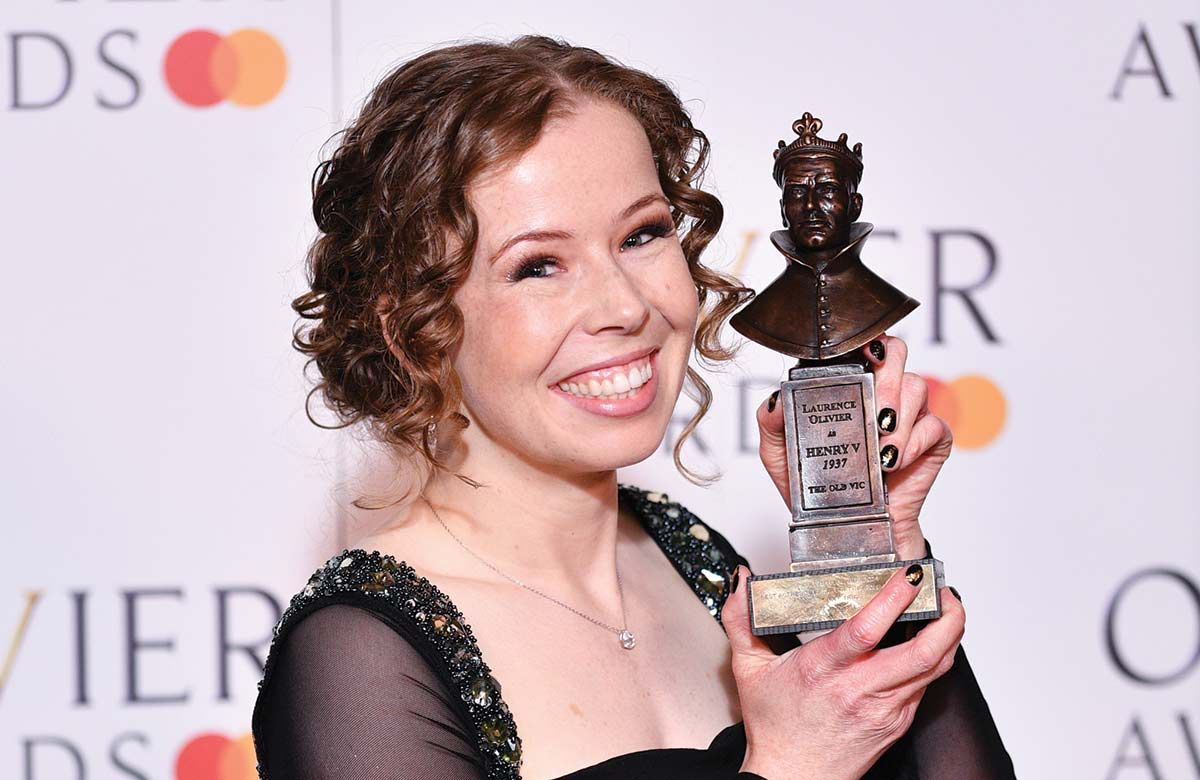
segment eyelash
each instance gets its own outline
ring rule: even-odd
[[[515,282],[525,278],[542,278],[532,276],[531,270],[539,266],[554,262],[553,258],[535,254],[518,262],[514,270],[508,277],[509,281]],[[646,233],[654,238],[663,238],[675,230],[674,224],[669,219],[663,218],[641,226],[631,234],[625,241]],[[651,242],[647,241],[627,248],[636,248]],[[622,241],[622,249],[626,248]]]

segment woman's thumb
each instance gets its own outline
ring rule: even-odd
[[[731,577],[730,592],[724,603],[721,613],[721,620],[735,657],[760,657],[772,659],[776,656],[762,639],[753,635],[751,631],[748,602],[749,584],[747,580],[751,573],[745,565],[739,565]]]

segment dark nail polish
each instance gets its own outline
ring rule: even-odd
[[[773,412],[779,397],[779,390],[775,390],[771,395],[768,400],[767,408],[769,413]]]
[[[897,415],[894,409],[885,406],[880,412],[878,418],[878,425],[880,429],[885,432],[894,432],[897,424]]]
[[[898,459],[898,450],[895,445],[889,444],[882,448],[880,455],[882,464],[885,469],[890,469],[895,465]]]
[[[869,345],[870,354],[878,361],[883,362],[886,354],[884,345],[881,340],[876,339],[871,341]]]
[[[958,591],[953,585],[947,586],[951,592],[961,603],[962,601],[961,597]]]
[[[736,591],[740,583],[740,567],[734,570],[731,580],[730,595],[733,595]]]
[[[905,576],[908,582],[915,587],[920,585],[923,578],[923,569],[921,565],[915,563],[906,568]]]

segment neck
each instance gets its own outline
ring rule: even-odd
[[[564,583],[602,592],[615,589],[618,516],[617,476],[614,470],[569,474],[545,469],[495,445],[473,425],[465,433],[457,451],[471,453],[453,460],[450,470],[468,475],[482,484],[474,488],[450,473],[438,473],[428,481],[424,493],[445,524],[471,551],[506,574],[531,585]],[[490,574],[478,561],[464,561],[482,576]]]

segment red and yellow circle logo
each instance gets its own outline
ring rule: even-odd
[[[235,739],[216,733],[205,733],[194,737],[184,744],[177,755],[175,763],[175,780],[257,780],[257,762],[252,736],[249,732]]]
[[[208,107],[225,100],[243,107],[259,106],[272,100],[281,90],[287,75],[287,58],[280,44],[272,35],[259,29],[245,28],[223,36],[206,29],[191,30],[177,37],[169,47],[164,60],[164,74],[167,85],[179,100],[193,107]]]
[[[928,375],[923,375],[929,388],[929,411],[945,420],[954,434],[954,444],[956,448],[977,449],[987,446],[1000,434],[1006,420],[1007,408],[1005,396],[997,385],[985,377],[977,375],[962,375],[949,383]]]

